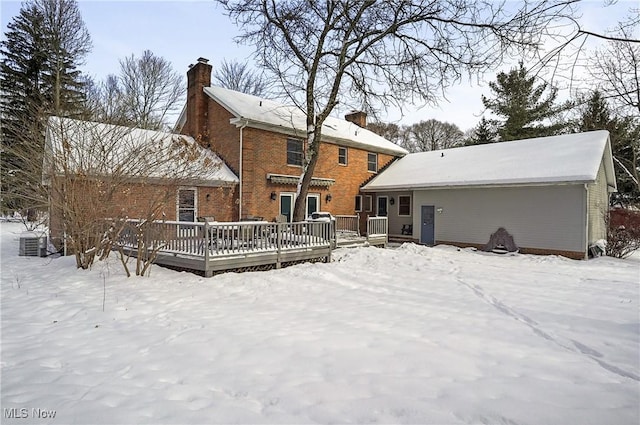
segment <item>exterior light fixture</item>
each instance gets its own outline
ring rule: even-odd
[[[395,204],[395,200],[392,196],[389,200],[390,205],[394,205]]]
[[[332,200],[332,196],[330,193],[326,195],[325,200],[327,203],[331,201]]]
[[[270,199],[273,201],[275,201],[277,197],[276,192],[274,191],[272,191],[270,195]]]

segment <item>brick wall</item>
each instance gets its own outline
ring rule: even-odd
[[[288,135],[255,128],[246,127],[242,130],[243,138],[242,195],[242,218],[249,216],[259,216],[272,221],[279,213],[279,193],[293,193],[297,190],[295,185],[272,184],[266,177],[269,173],[299,176],[301,167],[287,165],[286,151]],[[209,85],[211,68],[209,64],[199,62],[188,71],[189,86],[188,90],[187,119],[182,133],[195,137],[221,157],[237,175],[240,171],[240,129],[229,122],[234,116],[203,92],[203,86]],[[338,164],[338,145],[323,142],[314,176],[335,179],[336,183],[330,187],[310,187],[309,193],[320,195],[320,210],[342,215],[355,215],[355,197],[359,192],[359,186],[373,175],[367,169],[367,151],[348,147],[348,162],[346,166]],[[378,170],[392,159],[392,155],[378,154]],[[352,119],[366,123],[366,113],[355,113]],[[233,199],[231,204],[237,219],[239,199]],[[206,124],[198,131],[199,123],[203,118]],[[276,192],[276,200],[271,200],[271,192]],[[331,202],[326,201],[327,194],[331,194]],[[200,94],[206,97],[206,102],[200,100]]]
[[[129,218],[133,219],[152,218],[151,213],[155,211],[155,219],[171,221],[175,221],[177,214],[177,187],[172,185],[146,184],[130,184],[123,187],[107,199],[92,189],[95,185],[84,185],[84,190],[78,185],[73,191],[75,196],[82,196],[83,200],[78,199],[77,204],[93,209],[87,213],[87,217],[96,218]],[[234,204],[236,187],[196,187],[197,205],[196,216],[212,216],[221,221],[232,221],[236,219]],[[59,239],[64,235],[59,207],[60,202],[55,198],[52,202],[52,208],[50,221],[52,238]],[[57,194],[53,194],[54,199]]]

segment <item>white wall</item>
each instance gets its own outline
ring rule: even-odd
[[[420,239],[421,225],[421,205],[432,205],[436,206],[435,221],[435,237],[437,241],[486,244],[491,236],[499,227],[503,227],[512,235],[517,246],[525,248],[547,249],[584,252],[586,248],[586,191],[584,185],[558,185],[540,187],[457,189],[423,190],[414,192],[413,203],[413,219],[414,237]],[[442,213],[436,212],[441,208]]]
[[[604,165],[604,163],[601,163],[597,176],[596,182],[588,185],[589,224],[589,242],[594,242],[600,239],[606,239],[607,235],[605,221],[605,217],[608,211],[609,205],[609,196]]]

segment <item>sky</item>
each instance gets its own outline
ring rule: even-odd
[[[119,60],[132,54],[139,56],[147,49],[171,62],[176,71],[186,74],[189,65],[201,57],[208,58],[215,69],[224,60],[251,61],[252,47],[235,44],[234,37],[239,34],[237,28],[214,1],[121,1],[79,0],[79,8],[93,42],[93,50],[87,57],[82,70],[99,82],[108,74],[118,74]],[[457,124],[463,131],[476,125],[483,112],[481,95],[491,95],[487,83],[495,79],[495,73],[488,73],[483,81],[472,81],[464,80],[458,85],[449,89],[438,107],[421,107],[408,104],[402,114],[396,110],[379,116],[384,121],[408,124],[432,118]],[[605,7],[612,0],[584,0],[579,6],[582,13],[581,24],[592,31],[602,31],[612,28],[620,18],[628,13],[630,8],[638,6],[636,0],[621,0]],[[7,23],[20,11],[21,1],[0,0],[0,14],[3,38]],[[515,65],[515,61],[502,67],[506,70]]]

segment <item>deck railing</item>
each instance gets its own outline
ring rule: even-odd
[[[329,245],[335,236],[330,222],[269,223],[265,222],[226,222],[222,223],[165,221],[161,222],[144,222],[130,219],[121,234],[120,241],[122,245],[136,248],[141,237],[145,248],[159,248],[163,251],[199,256],[243,254],[249,252],[295,249]]]
[[[336,223],[336,231],[343,233],[351,233],[359,235],[359,215],[335,215]]]
[[[206,276],[210,276],[219,271],[238,269],[246,270],[252,267],[273,266],[277,268],[284,264],[301,261],[318,260],[330,261],[332,249],[336,247],[336,222],[330,221],[283,223],[274,223],[261,221],[249,222],[190,222],[160,221],[152,222],[133,220],[128,220],[119,235],[118,244],[134,256],[147,255],[152,251],[157,263],[186,269],[203,271]],[[386,217],[373,217],[368,220],[368,232],[367,241],[374,245],[386,245],[387,239],[386,230],[387,226]]]
[[[374,245],[379,245],[386,246],[388,242],[388,217],[368,217],[367,222],[367,238],[368,242]]]

